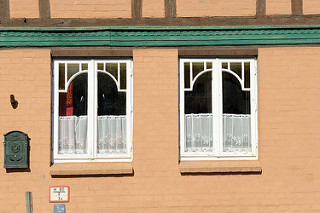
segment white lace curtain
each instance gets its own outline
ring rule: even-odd
[[[125,153],[126,151],[126,116],[98,116],[98,152],[99,154],[110,153]]]
[[[58,149],[58,153],[61,154],[86,154],[87,152],[87,116],[60,116],[59,119],[59,128]]]
[[[58,150],[59,154],[87,154],[87,116],[59,116],[59,127]],[[98,134],[97,151],[99,154],[110,153],[126,153],[126,116],[98,116]]]
[[[250,125],[251,115],[223,114],[223,152],[251,152],[251,129]],[[185,129],[186,135],[185,152],[211,152],[213,149],[213,131],[214,131],[212,126],[213,122],[212,114],[189,114],[185,115]]]
[[[251,152],[251,115],[239,114],[223,114],[223,151],[226,152]]]
[[[212,121],[212,114],[186,114],[185,117],[186,139],[185,151],[188,152],[201,152],[212,151],[213,145],[213,139],[212,134],[213,136]]]

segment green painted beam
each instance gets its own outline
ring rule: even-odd
[[[6,27],[0,28],[0,47],[39,47],[62,46],[126,46],[130,47],[143,46],[199,46],[258,45],[273,45],[302,44],[320,44],[320,25],[307,25],[303,26],[247,26],[225,27],[102,27],[80,28],[10,28]]]

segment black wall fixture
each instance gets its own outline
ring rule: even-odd
[[[18,102],[19,101],[15,100],[15,98],[13,94],[11,94],[10,97],[10,102],[13,109],[16,109],[18,106]]]

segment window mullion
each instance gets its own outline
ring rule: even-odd
[[[251,139],[253,155],[257,156],[257,137],[258,139],[257,132],[258,132],[257,129],[257,80],[256,63],[255,61],[251,61],[250,64],[250,78],[251,86],[250,84],[251,106]]]
[[[54,92],[53,90],[54,94],[54,158],[57,158],[58,154],[58,141],[59,119],[59,90],[58,92],[59,86],[59,65],[58,61],[55,61],[54,64]]]
[[[220,106],[220,101],[221,97],[220,92],[220,77],[221,79],[219,65],[220,63],[218,59],[217,59],[213,61],[212,82],[212,100],[213,126],[212,124],[213,131],[212,129],[213,135],[213,140],[214,156],[219,156],[220,152],[220,140],[221,142],[220,135],[220,113],[221,115]]]
[[[224,132],[223,123],[223,88],[222,67],[222,63],[221,61],[217,59],[216,67],[218,75],[217,84],[217,90],[218,94],[217,103],[218,113],[217,111],[218,117],[218,121],[217,119],[218,127],[218,132],[219,138],[218,142],[219,146],[218,152],[219,150],[219,155],[220,157],[223,151],[223,130]],[[230,69],[230,64],[228,66]]]
[[[97,135],[98,131],[97,129],[98,111],[98,78],[97,63],[93,60],[92,59],[93,69],[93,79],[94,87],[92,95],[93,93],[93,129],[93,138],[92,147],[93,153],[92,155],[95,160],[97,156]]]
[[[94,62],[95,61],[91,60],[88,65],[88,122],[87,126],[88,132],[87,144],[88,150],[88,154],[91,159],[94,159],[93,144],[94,146],[94,131],[95,127],[94,123],[94,106],[95,104],[94,99],[95,93],[94,95],[95,89],[94,91],[95,85],[94,87],[95,71]]]
[[[126,87],[126,133],[127,131],[126,138],[127,156],[129,156],[129,154],[131,158],[132,150],[131,152],[132,146],[131,140],[131,130],[130,126],[132,125],[132,102],[131,98],[132,96],[130,95],[132,91],[132,86],[131,84],[133,72],[132,74],[132,62],[126,62],[126,76],[125,76],[127,84]],[[118,65],[118,73],[120,73],[120,62]],[[120,83],[120,75],[118,75],[119,76],[118,78]]]
[[[184,83],[184,67],[183,65],[184,63],[181,59],[180,61],[180,73],[179,71],[180,79],[180,108],[179,106],[180,112],[180,153],[183,154],[184,154],[186,140],[185,142],[185,123],[184,102],[184,93],[185,95],[184,88],[185,88]],[[192,82],[190,77],[190,86]]]

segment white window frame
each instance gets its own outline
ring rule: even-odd
[[[256,59],[221,59],[217,58],[211,59],[196,59],[187,58],[183,59],[180,59],[179,68],[179,103],[180,125],[180,160],[184,161],[197,160],[258,160],[258,126],[257,103],[257,66]],[[244,89],[243,81],[241,84],[244,91],[250,91],[251,117],[251,134],[252,152],[244,154],[242,153],[223,153],[223,109],[222,72],[227,70],[222,68],[222,62],[250,62],[250,89]],[[184,98],[186,89],[184,87],[184,62],[204,62],[204,71],[198,74],[195,79],[199,77],[202,73],[206,71],[206,62],[212,63],[212,69],[207,69],[207,71],[212,70],[212,105],[213,123],[212,127],[213,137],[213,152],[185,152],[185,120],[184,122],[185,114],[185,102]],[[192,88],[193,84],[192,78],[190,78],[190,88]],[[190,66],[190,76],[192,76],[192,66]]]
[[[53,112],[52,110],[53,118],[53,142],[52,147],[53,159],[53,163],[78,162],[132,162],[132,148],[133,150],[132,141],[132,123],[133,125],[132,116],[132,105],[133,101],[132,97],[132,75],[133,65],[132,60],[93,60],[95,59],[87,60],[64,60],[53,60],[53,92],[52,90],[53,98]],[[87,114],[88,118],[87,125],[88,127],[87,138],[88,154],[58,154],[58,134],[59,128],[58,124],[59,114],[59,63],[88,63],[88,109]],[[97,83],[98,63],[126,63],[127,70],[126,75],[126,126],[126,147],[127,149],[125,154],[97,154],[97,104],[98,100],[97,95],[98,90]],[[70,82],[75,76],[74,76],[67,82]],[[68,88],[68,84],[66,84],[66,88]],[[81,72],[85,73],[85,71],[79,71]],[[117,85],[119,89],[119,82]]]

